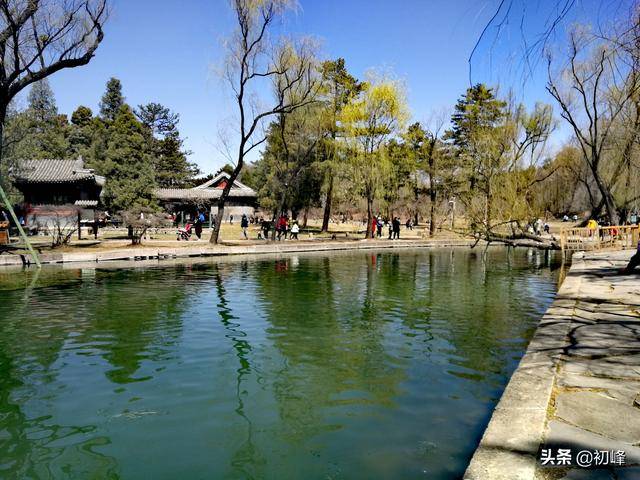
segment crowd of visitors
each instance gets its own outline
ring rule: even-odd
[[[371,227],[372,237],[382,238],[383,232],[386,229],[388,233],[388,239],[400,239],[401,222],[399,217],[393,217],[390,219],[383,219],[381,215],[372,218]],[[412,219],[408,219],[405,223],[405,227],[409,230],[413,230],[414,225]]]

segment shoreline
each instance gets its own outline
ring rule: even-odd
[[[640,449],[627,437],[615,433],[628,421],[640,427],[640,409],[636,404],[640,395],[640,358],[633,354],[637,348],[632,337],[623,334],[628,329],[640,329],[640,316],[636,310],[640,302],[640,275],[618,275],[617,270],[625,265],[632,252],[624,251],[573,254],[570,268],[552,303],[543,316],[525,353],[503,392],[464,475],[464,480],[530,480],[584,478],[579,474],[590,470],[566,468],[541,468],[537,458],[539,450],[545,445],[557,445],[562,448],[571,448],[574,456],[582,449],[601,450],[624,450],[627,454],[627,465],[614,469],[621,475],[640,475]],[[610,467],[597,471],[609,478]],[[607,369],[616,366],[617,370],[612,373]],[[634,439],[638,432],[628,434]]]
[[[120,248],[91,252],[76,251],[72,252],[56,252],[40,254],[40,261],[44,265],[79,263],[96,263],[116,261],[127,261],[134,262],[148,260],[154,260],[161,261],[166,259],[208,257],[235,255],[253,255],[306,252],[406,248],[469,247],[474,244],[476,240],[454,239],[431,240],[336,240],[289,242],[272,242],[260,244],[238,245],[211,245],[207,243],[185,246],[159,246],[145,245],[129,248]],[[23,267],[34,266],[28,253],[22,254],[6,254],[0,255],[0,267]]]

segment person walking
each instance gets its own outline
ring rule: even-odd
[[[393,224],[392,220],[388,220],[387,222],[388,230],[388,239],[390,240],[392,239],[393,231]]]
[[[244,212],[242,215],[241,222],[241,227],[243,235],[246,241],[247,239],[248,241],[248,237],[247,230],[249,225],[249,221],[247,216]]]
[[[195,226],[195,233],[199,241],[201,239],[203,227],[204,216],[202,213],[198,212],[196,213]]]
[[[393,220],[393,239],[400,239],[400,225],[401,225],[399,217],[395,217]]]
[[[286,217],[283,213],[279,218],[276,225],[277,239],[279,241],[281,240],[282,236],[283,234],[286,241],[286,227],[287,221]]]
[[[261,226],[263,234],[264,240],[268,240],[269,238],[269,233],[271,226],[271,222],[263,218],[262,218],[261,222]]]
[[[296,220],[294,222],[291,228],[291,237],[289,237],[293,240],[298,240],[299,226]]]
[[[377,237],[380,238],[382,234],[382,232],[383,224],[382,219],[379,215],[377,218]]]

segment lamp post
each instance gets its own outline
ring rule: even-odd
[[[456,201],[456,197],[454,196],[449,199],[449,204],[451,215],[451,229],[453,230],[455,227],[455,213]]]

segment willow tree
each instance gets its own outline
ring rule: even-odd
[[[233,93],[238,115],[235,126],[237,138],[225,140],[228,146],[237,139],[236,153],[231,159],[235,165],[217,203],[216,219],[210,239],[210,243],[218,243],[225,205],[233,185],[243,169],[247,155],[267,140],[265,123],[275,116],[287,115],[299,108],[314,102],[319,83],[315,78],[317,73],[313,42],[304,39],[300,41],[272,40],[269,34],[275,23],[291,5],[290,0],[231,0],[237,23],[235,33],[226,41],[227,54],[223,77],[226,83]],[[260,94],[268,86],[276,93],[269,103]]]
[[[638,70],[637,54],[639,42],[636,16],[629,31],[633,53],[628,57],[616,41],[598,39],[587,32],[577,29],[570,33],[568,58],[557,71],[552,70],[553,59],[548,56],[548,76],[547,89],[560,106],[562,118],[570,125],[583,158],[596,186],[603,205],[612,224],[618,224],[620,219],[614,195],[615,186],[625,167],[631,165],[631,152],[637,142],[640,131],[640,76]],[[621,124],[629,123],[625,128],[631,131],[622,149],[617,146],[616,134]],[[630,110],[633,118],[630,122],[621,121]],[[600,208],[595,206],[593,215],[597,215]],[[609,160],[617,165],[612,169]],[[613,170],[613,174],[608,174],[608,170]],[[619,158],[612,159],[613,154]]]
[[[0,0],[0,139],[3,139],[4,127],[9,105],[13,98],[28,86],[46,78],[63,69],[72,68],[88,64],[103,39],[103,26],[108,14],[107,0],[67,0],[60,2],[33,0]],[[0,178],[0,193],[3,201],[9,209],[17,226],[22,230],[1,186],[4,179]],[[2,172],[2,153],[4,141],[0,141],[0,172]]]
[[[350,148],[350,171],[352,179],[356,187],[366,199],[367,205],[367,219],[369,223],[373,217],[373,204],[380,189],[384,182],[388,166],[383,146],[386,140],[400,131],[408,116],[408,111],[402,86],[398,81],[382,78],[371,78],[369,82],[363,84],[362,93],[343,108],[341,118],[346,134],[346,139]],[[367,225],[366,232],[366,238],[372,238],[371,229]]]

